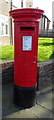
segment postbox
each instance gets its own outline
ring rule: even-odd
[[[10,14],[14,20],[14,103],[19,106],[22,107],[29,107],[35,105],[36,90],[37,86],[37,62],[38,54],[37,56],[38,52],[38,34],[39,24],[39,20],[41,17],[44,11],[39,9],[27,8],[22,8],[24,9],[19,9],[10,11]]]

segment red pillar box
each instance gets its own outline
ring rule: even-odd
[[[44,11],[43,10],[28,8],[30,9],[25,9],[25,8],[23,9],[19,9],[10,11],[10,15],[11,15],[13,19],[14,17],[14,103],[18,105],[18,106],[25,107],[29,107],[34,105],[35,103],[36,92],[37,82],[37,59],[38,43],[38,32],[39,20]]]

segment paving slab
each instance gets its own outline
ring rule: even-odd
[[[48,111],[47,109],[43,107],[38,104],[39,105],[37,105],[30,109],[34,114],[35,115],[39,118],[52,118],[52,112]]]
[[[14,113],[7,116],[5,117],[8,118],[37,118],[36,114],[35,116],[34,113],[29,109],[23,109],[25,110],[21,110],[19,111]]]
[[[45,89],[40,92],[39,93],[39,97],[37,93],[37,103],[43,107],[47,108],[49,111],[53,111],[52,106],[53,102],[52,104],[52,96],[53,98],[52,90],[52,86],[49,86],[49,87]]]

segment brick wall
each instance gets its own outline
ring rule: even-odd
[[[51,84],[52,86],[52,81],[54,78],[54,59],[50,60],[49,60],[45,62],[42,62],[38,63],[38,88],[39,90],[44,88]]]
[[[37,90],[39,90],[45,88],[50,84],[52,84],[52,80],[54,77],[54,58],[53,60],[45,61],[47,62],[42,62],[38,63],[38,73],[37,86]],[[0,64],[2,68],[2,84],[10,83],[14,81],[14,60],[8,60],[10,61],[6,61],[0,62]],[[0,73],[1,75],[1,70]]]
[[[2,72],[2,84],[4,84],[8,83],[13,82],[14,78],[14,61],[12,60],[8,60],[10,61],[5,61],[1,62]]]

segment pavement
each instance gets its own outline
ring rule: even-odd
[[[22,109],[16,106],[13,102],[13,84],[6,84],[8,85],[3,85],[2,90],[2,118],[39,118],[37,119],[46,118],[52,118],[53,119],[54,118],[53,113],[54,113],[53,109],[53,105],[52,96],[53,98],[52,91],[52,85],[50,85],[46,88],[37,92],[36,95],[36,101],[35,106],[34,106],[30,108]]]

